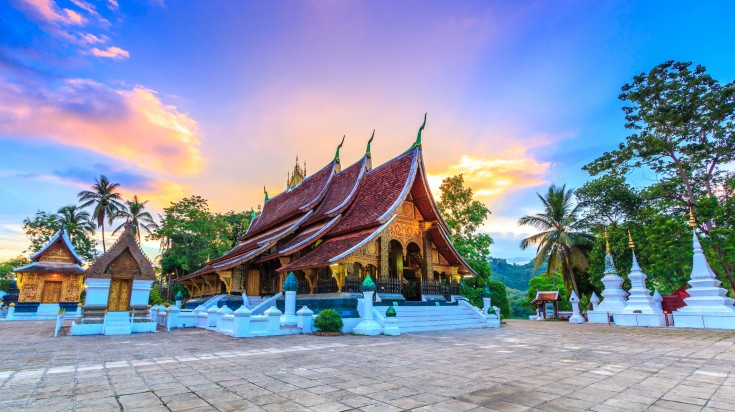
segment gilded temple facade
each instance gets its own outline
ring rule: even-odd
[[[83,275],[82,260],[77,254],[65,230],[61,228],[43,248],[30,257],[32,263],[15,269],[19,291],[18,302],[15,307],[16,317],[21,318],[25,316],[31,318],[39,319],[55,317],[60,309],[76,310],[83,287]]]
[[[224,255],[211,261],[204,268],[175,281],[182,284],[193,298],[203,298],[219,294],[246,294],[250,296],[265,296],[279,292],[287,274],[293,271],[299,282],[299,294],[319,295],[359,291],[359,285],[368,273],[376,282],[378,295],[407,300],[443,299],[447,294],[457,294],[460,277],[474,274],[450,243],[448,227],[440,215],[428,186],[421,148],[422,125],[415,142],[406,152],[373,169],[369,140],[365,156],[343,169],[340,160],[340,144],[332,161],[308,177],[297,165],[289,179],[285,191],[271,198],[267,196],[261,214],[254,218],[248,231],[234,248]]]

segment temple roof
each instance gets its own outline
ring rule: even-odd
[[[534,304],[539,302],[556,301],[561,301],[560,295],[558,291],[537,291],[536,297],[529,304]]]
[[[134,279],[154,280],[155,278],[152,264],[140,247],[134,234],[131,224],[126,224],[124,231],[113,245],[94,262],[86,271],[86,277],[90,278],[110,278],[111,276],[108,270],[110,266],[117,257],[128,251],[137,264],[139,269],[139,273],[134,275]]]
[[[281,272],[330,265],[346,257],[378,236],[396,217],[398,207],[408,198],[414,202],[422,218],[429,223],[429,236],[441,255],[451,264],[460,266],[460,273],[472,273],[470,268],[453,247],[449,238],[449,229],[439,213],[431,193],[423,166],[420,137],[409,150],[372,170],[369,149],[365,156],[345,169],[340,170],[339,149],[331,162],[299,184],[267,200],[260,215],[254,219],[248,231],[234,248],[222,256],[209,262],[205,267],[176,281],[181,281],[252,261],[258,263],[293,254],[311,246],[309,252],[277,270]]]
[[[43,261],[41,262],[33,262],[27,265],[19,267],[14,269],[15,272],[34,273],[47,273],[70,274],[84,274],[84,269],[79,264],[75,264],[59,262],[49,262]]]
[[[82,264],[82,260],[77,253],[65,229],[62,227],[51,239],[44,247],[30,257],[31,261],[36,261],[43,260],[47,252],[54,245],[58,243],[59,245],[67,250],[77,265],[78,264]]]

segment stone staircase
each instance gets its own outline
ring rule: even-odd
[[[269,298],[269,297],[249,296],[248,295],[249,306],[248,304],[248,309],[252,309],[259,305]]]
[[[478,317],[478,315],[468,308],[460,305],[452,305],[450,306],[395,306],[397,323],[401,333],[442,330],[472,328],[480,328],[485,326],[485,320]],[[382,319],[385,315],[386,306],[376,306],[374,309]]]
[[[131,333],[130,312],[108,312],[104,318],[104,335],[125,335]]]

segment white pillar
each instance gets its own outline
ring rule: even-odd
[[[595,292],[593,292],[591,297],[590,301],[592,304],[593,310],[596,311],[598,307],[600,302],[600,298],[598,296]]]
[[[626,305],[626,301],[627,293],[621,287],[624,281],[618,274],[615,268],[613,259],[610,252],[608,244],[605,258],[604,273],[602,280],[604,288],[601,294],[603,299],[596,309],[588,312],[588,318],[590,323],[609,323],[609,315],[614,315],[622,312]]]
[[[250,332],[251,312],[244,304],[232,314],[235,316],[234,321],[234,328],[233,333],[235,337],[246,337],[251,336]]]
[[[579,298],[573,290],[569,300],[572,304],[573,314],[569,319],[569,323],[580,324],[585,322],[584,317],[581,315],[579,307]]]
[[[484,315],[487,315],[489,310],[491,306],[491,298],[489,297],[484,297],[482,298],[483,302],[483,311],[482,311]]]
[[[215,304],[205,312],[207,312],[207,326],[210,327],[216,327],[217,323],[218,316],[217,313],[219,309],[217,305]]]
[[[299,285],[294,273],[290,272],[283,283],[283,288],[285,295],[285,314],[281,319],[281,325],[286,326],[296,326],[298,320],[295,312],[296,302],[296,295]]]
[[[315,313],[306,306],[303,306],[300,310],[296,312],[297,318],[297,326],[302,329],[300,333],[309,334],[313,332],[313,314]]]
[[[10,303],[6,317],[6,319],[8,319],[9,320],[14,318],[15,307],[15,303]]]
[[[222,329],[222,320],[226,314],[227,315],[231,314],[234,312],[226,305],[225,305],[217,311],[217,319],[216,326],[218,331]]]
[[[353,330],[353,333],[361,335],[377,335],[383,332],[383,328],[374,320],[373,309],[373,298],[376,288],[375,284],[368,274],[360,287],[363,293],[363,307],[362,320],[357,324]]]
[[[281,324],[284,326],[296,326],[298,321],[295,310],[296,304],[296,291],[285,291],[285,312],[281,320]]]
[[[269,334],[274,334],[280,330],[280,318],[283,313],[274,306],[272,306],[264,312],[264,316],[268,316],[268,328]]]

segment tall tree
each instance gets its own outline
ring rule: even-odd
[[[692,63],[669,61],[655,67],[649,72],[635,76],[632,82],[623,86],[620,99],[627,104],[623,108],[627,128],[632,131],[618,149],[605,153],[583,168],[593,175],[606,174],[625,174],[634,170],[650,170],[655,172],[656,180],[646,190],[656,209],[673,217],[686,215],[689,208],[693,209],[699,223],[699,228],[706,236],[702,243],[711,248],[715,258],[715,264],[731,291],[735,293],[735,257],[727,251],[731,247],[727,240],[735,237],[735,221],[721,218],[726,216],[727,195],[723,188],[727,186],[729,164],[735,160],[735,82],[723,86],[709,75],[703,66],[692,67]]]
[[[566,184],[559,187],[551,185],[545,195],[537,194],[544,207],[544,212],[533,215],[526,215],[519,219],[519,226],[532,226],[541,232],[522,240],[520,244],[521,249],[525,250],[531,245],[537,245],[537,254],[534,260],[534,271],[547,260],[547,276],[551,276],[554,271],[560,271],[569,290],[570,286],[579,296],[579,291],[575,277],[574,269],[585,269],[588,265],[588,259],[586,249],[592,245],[594,237],[585,231],[586,227],[584,221],[579,218],[581,206],[573,201],[574,190],[566,188]]]
[[[505,285],[499,281],[490,279],[491,273],[489,260],[490,254],[489,249],[493,242],[489,234],[479,232],[480,228],[491,212],[482,202],[475,200],[472,189],[464,186],[464,179],[462,174],[444,179],[440,187],[441,193],[440,201],[436,204],[452,232],[450,236],[453,244],[461,256],[478,275],[475,279],[462,282],[461,293],[474,304],[480,306],[482,301],[481,296],[484,284],[488,283],[493,294],[493,304],[500,308],[502,316],[509,317],[511,313]]]
[[[119,218],[125,219],[125,222],[121,224],[113,231],[113,235],[124,229],[126,224],[130,223],[138,241],[140,243],[141,238],[140,234],[142,230],[147,234],[151,234],[158,229],[158,225],[149,212],[145,211],[145,207],[148,201],[140,202],[136,194],[131,201],[125,201],[125,206],[114,215]]]
[[[451,231],[451,239],[454,246],[471,267],[481,276],[489,279],[491,271],[489,261],[490,253],[489,249],[493,242],[489,234],[479,232],[480,227],[489,216],[491,212],[482,202],[474,199],[472,189],[464,186],[464,179],[462,174],[445,178],[440,186],[441,196],[437,206]]]
[[[192,272],[204,266],[210,260],[220,256],[232,248],[235,237],[239,238],[238,234],[248,229],[250,221],[250,213],[240,213],[230,212],[226,215],[210,212],[207,200],[199,196],[192,196],[173,203],[164,210],[164,214],[161,218],[161,224],[149,237],[161,241],[161,268],[164,276],[172,275],[178,277]]]
[[[105,236],[105,218],[109,219],[111,223],[118,211],[122,210],[124,206],[121,202],[121,195],[117,191],[120,185],[117,183],[111,183],[105,175],[101,175],[100,177],[95,179],[95,184],[91,186],[90,190],[81,191],[78,195],[79,199],[82,203],[79,207],[83,208],[94,205],[92,216],[97,222],[98,227],[100,227],[102,235],[103,252],[106,251]]]

